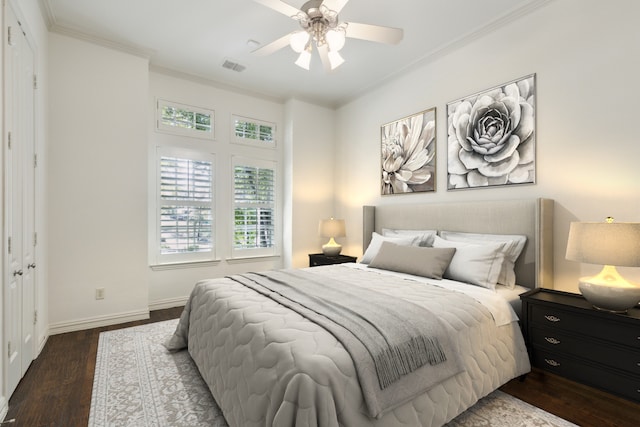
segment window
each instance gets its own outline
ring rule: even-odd
[[[263,161],[238,157],[233,157],[234,202],[233,253],[234,257],[275,255],[277,250],[276,223],[276,163],[272,161]]]
[[[157,129],[161,131],[201,138],[214,139],[214,111],[181,104],[164,100],[157,100]]]
[[[209,260],[214,258],[214,238],[213,234],[214,208],[213,180],[214,168],[213,155],[165,148],[159,148],[157,158],[157,170],[156,249],[156,264]]]
[[[275,147],[275,124],[237,116],[233,116],[233,125],[235,141],[239,143],[247,144],[255,146],[269,147],[271,148]]]

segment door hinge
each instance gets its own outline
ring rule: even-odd
[[[8,45],[12,46],[13,44],[13,38],[12,36],[13,32],[13,28],[12,26],[8,26],[7,29],[7,39]]]
[[[12,141],[12,133],[10,132],[8,132],[8,149],[11,149]]]
[[[36,309],[34,312],[34,325],[36,325],[38,320],[38,312]]]
[[[33,235],[33,246],[36,246],[38,241],[38,239],[37,232],[34,232]]]
[[[33,89],[38,89],[37,79],[37,75],[35,73],[33,76]]]
[[[38,164],[38,158],[37,154],[34,154],[33,163],[33,167],[36,168],[37,168]]]
[[[11,350],[11,343],[9,340],[8,345],[8,358],[10,358],[12,353]]]
[[[12,250],[12,240],[10,236],[8,238],[8,254],[11,254]]]

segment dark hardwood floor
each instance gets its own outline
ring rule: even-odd
[[[9,411],[5,420],[16,420],[8,426],[39,427],[43,426],[60,427],[86,426],[88,421],[99,332],[171,319],[179,317],[182,307],[152,312],[149,320],[51,336],[40,355],[33,363],[11,398],[9,404]],[[581,426],[590,427],[628,427],[640,425],[640,405],[535,369],[524,381],[513,380],[501,388],[505,392]]]

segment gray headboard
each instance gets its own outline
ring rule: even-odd
[[[537,199],[421,204],[401,204],[370,206],[363,206],[363,250],[367,248],[373,231],[381,233],[382,228],[448,230],[452,231],[499,234],[518,234],[527,236],[527,242],[523,251],[516,263],[515,270],[518,284],[531,288],[540,287],[553,288],[553,199]]]

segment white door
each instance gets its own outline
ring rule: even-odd
[[[6,126],[5,167],[5,247],[4,331],[6,355],[6,394],[10,396],[34,358],[35,282],[36,263],[34,253],[35,196],[34,173],[35,164],[34,103],[34,53],[9,2],[5,2],[5,94],[5,122]]]

